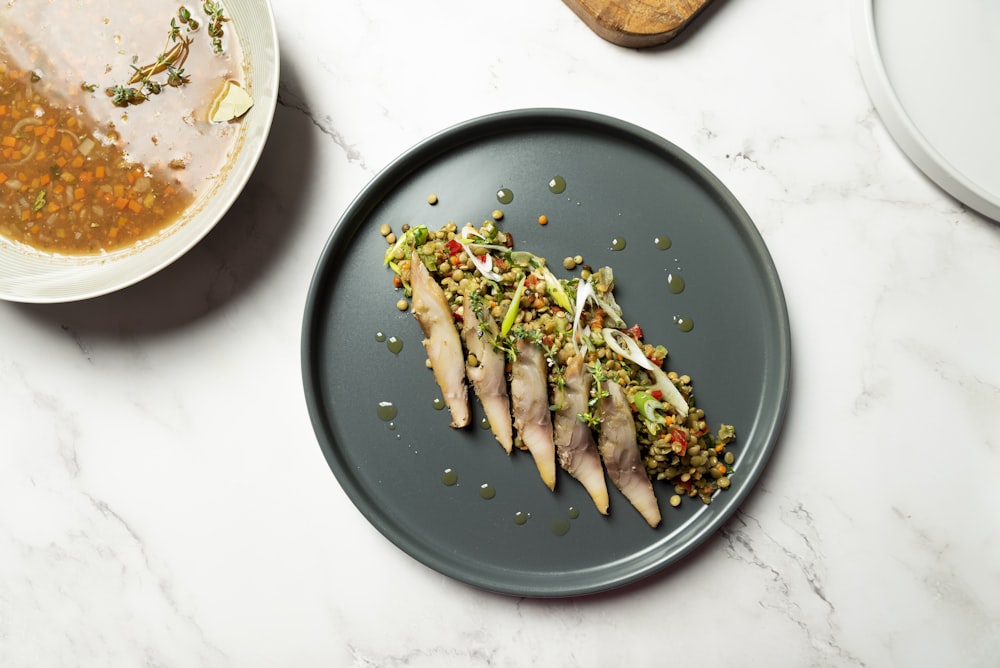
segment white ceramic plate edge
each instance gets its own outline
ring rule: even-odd
[[[874,3],[879,0],[859,0],[853,6],[854,12],[852,18],[856,58],[868,93],[879,115],[895,142],[919,169],[949,194],[976,211],[1000,222],[1000,192],[992,193],[973,182],[943,156],[927,139],[907,112],[896,93],[885,67],[875,26]]]

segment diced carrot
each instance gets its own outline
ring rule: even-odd
[[[50,202],[46,207],[46,210],[51,213],[53,213],[57,211],[61,208],[58,204],[54,202]]]
[[[59,156],[55,161],[57,165],[61,168],[65,166],[67,162],[67,159],[63,156]]]
[[[64,134],[61,139],[59,145],[62,150],[68,153],[74,150],[75,146],[72,140],[69,136]]]
[[[0,171],[0,184],[2,184],[8,180],[8,176],[4,173]]]
[[[81,187],[77,187],[74,191],[74,200],[82,200],[85,196],[85,189]]]
[[[178,191],[171,186],[166,186],[164,190],[164,196],[169,196],[174,194]]]
[[[38,151],[38,152],[35,157],[36,162],[37,161],[42,161],[46,159],[48,157],[46,152],[44,151]]]
[[[79,174],[78,181],[81,183],[92,183],[94,176],[93,172],[88,171],[84,171]]]
[[[28,221],[30,217],[31,212],[29,210],[25,209],[26,210],[22,210],[21,217],[21,221],[24,222]]]
[[[105,175],[105,167],[102,165],[98,165],[95,169],[94,176],[99,179],[103,179]]]
[[[45,125],[39,124],[33,128],[34,134],[38,137],[44,136],[47,132],[49,128]]]
[[[8,135],[3,137],[0,141],[0,145],[4,147],[12,148],[16,146],[17,142],[16,137]]]
[[[116,238],[119,232],[119,228],[117,227],[113,227],[109,229],[108,235],[112,238]]]
[[[86,159],[81,155],[76,155],[76,157],[72,160],[71,165],[72,167],[77,168],[82,167]]]
[[[134,200],[130,200],[128,203],[128,208],[135,213],[140,213],[143,209],[142,204]]]
[[[0,116],[6,115],[8,110],[7,109],[7,105],[3,104],[5,105],[0,105]]]

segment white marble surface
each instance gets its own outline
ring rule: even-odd
[[[496,4],[273,0],[282,46],[282,86],[271,141],[246,192],[220,226],[176,265],[128,290],[88,302],[45,306],[0,303],[0,666],[538,666],[686,664],[768,666],[996,666],[1000,660],[1000,489],[993,479],[1000,464],[1000,308],[1000,225],[967,211],[921,175],[892,143],[868,98],[855,63],[847,2],[717,0],[692,31],[669,48],[638,52],[601,41],[558,0],[514,0]],[[624,591],[580,599],[541,601],[486,594],[431,571],[395,549],[364,520],[335,482],[310,428],[299,376],[299,329],[310,275],[334,223],[365,183],[402,151],[426,136],[467,118],[505,109],[537,106],[572,107],[609,114],[644,126],[684,148],[714,171],[745,205],[771,250],[785,289],[793,331],[793,390],[781,443],[754,495],[697,557]]]

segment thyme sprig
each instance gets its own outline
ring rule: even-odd
[[[210,0],[206,0],[203,4],[203,10],[209,16],[208,33],[212,40],[213,50],[217,53],[223,52],[222,39],[224,32],[221,24],[229,19],[224,16],[224,10],[220,4]]]
[[[124,107],[141,103],[162,92],[165,86],[177,88],[190,83],[190,76],[184,72],[183,64],[187,57],[194,38],[190,35],[200,29],[201,22],[195,18],[187,7],[182,6],[171,20],[165,44],[160,53],[150,64],[137,65],[138,57],[134,55],[132,64],[133,74],[126,84],[107,87],[106,92],[115,106]],[[221,39],[223,35],[222,23],[228,20],[221,5],[209,0],[203,3],[203,9],[208,18],[208,31],[215,53],[221,53],[223,49]],[[159,75],[166,73],[165,77],[158,79]],[[94,90],[87,85],[87,90]]]

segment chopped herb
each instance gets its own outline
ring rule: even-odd
[[[42,188],[38,192],[32,207],[32,212],[38,212],[46,206],[46,189]]]

